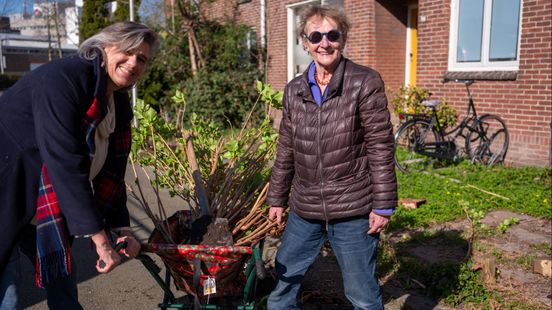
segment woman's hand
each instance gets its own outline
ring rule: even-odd
[[[276,222],[277,224],[281,224],[282,220],[282,217],[284,209],[282,206],[270,206],[269,213],[269,220],[276,220]]]
[[[102,229],[101,231],[92,235],[91,239],[95,246],[96,251],[98,255],[98,259],[96,263],[96,269],[101,273],[108,273],[120,264],[121,258],[117,252],[112,248],[105,232]]]
[[[117,238],[116,243],[125,242],[127,243],[126,247],[120,250],[119,249],[119,254],[124,255],[129,258],[134,258],[140,253],[141,247],[140,243],[139,243],[129,230],[123,230],[119,232],[120,237]]]
[[[369,215],[369,227],[368,234],[380,233],[388,223],[390,217],[389,216],[385,216],[379,215],[375,213],[372,210]]]

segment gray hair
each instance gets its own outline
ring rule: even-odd
[[[118,22],[104,28],[100,32],[85,40],[80,46],[78,52],[79,56],[87,60],[91,60],[99,56],[100,52],[105,60],[105,55],[104,48],[115,45],[122,51],[131,51],[139,47],[144,42],[150,46],[153,55],[157,47],[158,36],[155,32],[145,25],[134,22],[126,21],[124,22]]]
[[[298,37],[302,37],[304,41],[306,36],[305,30],[306,31],[307,24],[310,18],[317,16],[323,18],[327,17],[331,19],[337,23],[338,29],[342,34],[345,39],[350,28],[350,23],[348,19],[343,10],[334,7],[328,6],[312,5],[308,5],[301,11],[300,18],[299,22],[296,29],[296,33]]]

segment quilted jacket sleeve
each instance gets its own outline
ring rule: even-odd
[[[373,209],[386,209],[395,208],[397,204],[397,185],[394,162],[394,144],[393,131],[385,94],[383,81],[377,73],[368,74],[362,85],[362,89],[360,93],[360,113],[362,124],[364,131],[364,139],[367,150],[371,175],[371,180],[373,188]]]
[[[266,200],[269,205],[274,206],[287,206],[292,181],[295,173],[294,164],[294,158],[292,125],[289,105],[292,100],[289,100],[290,92],[289,84],[284,92],[282,115],[279,132],[279,140],[275,162],[273,166],[268,194]]]

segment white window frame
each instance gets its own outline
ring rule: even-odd
[[[296,19],[297,17],[296,10],[300,7],[310,4],[319,4],[323,2],[320,0],[308,0],[292,4],[286,6],[287,10],[287,74],[288,82],[295,78],[294,69],[295,65],[294,50],[294,45],[297,38],[296,35]]]
[[[482,33],[481,62],[457,62],[458,23],[459,11],[459,4],[460,0],[451,0],[451,14],[450,23],[449,46],[448,71],[516,71],[519,69],[520,47],[522,24],[523,0],[520,0],[519,26],[518,33],[517,60],[513,61],[489,61],[489,53],[492,4],[493,1],[501,1],[499,0],[484,0],[483,35]]]

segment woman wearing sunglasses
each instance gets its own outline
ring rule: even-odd
[[[349,28],[348,20],[341,11],[327,7],[309,6],[302,13],[297,32],[303,39],[304,47],[313,60],[306,71],[286,85],[283,102],[283,111],[278,149],[272,173],[267,201],[270,206],[269,219],[281,222],[285,207],[290,206],[290,211],[276,259],[278,283],[268,299],[268,309],[298,309],[297,298],[301,281],[309,266],[313,263],[325,241],[329,240],[341,268],[346,296],[357,309],[383,309],[379,286],[375,271],[377,246],[380,233],[387,223],[397,204],[397,187],[394,166],[394,142],[383,82],[377,72],[369,68],[356,64],[342,55]]]

